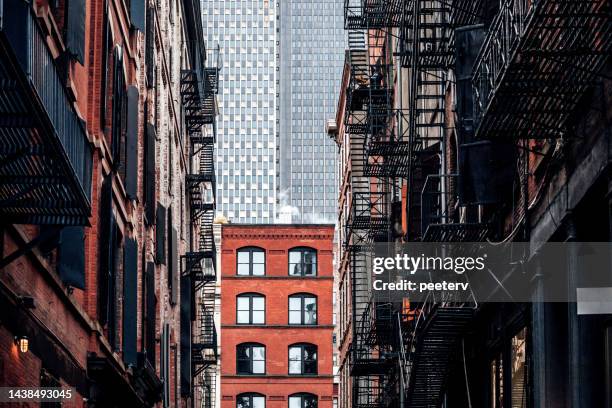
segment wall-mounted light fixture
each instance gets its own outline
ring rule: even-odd
[[[23,335],[19,336],[15,336],[15,343],[19,349],[21,353],[27,353],[29,350],[29,340],[27,336]]]

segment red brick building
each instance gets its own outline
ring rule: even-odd
[[[69,406],[105,407],[188,406],[199,381],[194,379],[203,347],[195,320],[201,313],[190,295],[206,274],[214,276],[209,265],[185,269],[187,254],[200,265],[214,257],[212,239],[213,202],[204,202],[208,192],[212,197],[214,170],[199,163],[212,157],[214,113],[204,112],[202,98],[214,98],[217,68],[205,68],[206,52],[204,45],[199,0],[164,1],[142,0],[12,0],[0,2],[0,102],[3,106],[0,123],[0,387],[71,387],[73,397]],[[202,90],[204,69],[207,74],[207,91]],[[39,406],[30,399],[19,406]]]
[[[333,408],[333,245],[334,227],[330,225],[224,225],[222,233],[221,290],[221,408]]]

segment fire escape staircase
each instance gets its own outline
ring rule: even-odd
[[[188,196],[193,235],[192,242],[192,249],[183,256],[183,274],[190,277],[191,287],[193,329],[191,335],[191,370],[194,381],[194,391],[198,394],[203,407],[214,408],[216,396],[216,367],[218,359],[218,344],[214,318],[216,294],[216,247],[213,227],[216,204],[216,186],[214,145],[216,138],[217,95],[219,90],[220,52],[217,46],[215,66],[181,71],[181,94],[186,126],[190,141],[190,172],[186,177],[186,192]]]
[[[192,358],[192,363],[196,368],[194,374],[198,375],[208,366],[216,364],[218,356],[217,345],[217,333],[214,322],[214,316],[212,310],[205,302],[198,307],[198,317],[196,325],[197,330],[193,337]]]
[[[408,222],[409,237],[413,240],[422,238],[421,226],[421,194],[427,175],[439,173],[439,158],[442,153],[441,143],[445,130],[445,119],[446,71],[453,61],[454,52],[451,45],[450,10],[447,3],[439,0],[416,0],[411,3],[411,8],[407,14],[406,24],[402,29],[401,53],[403,66],[410,67],[409,106],[409,159],[408,180],[409,189]]]
[[[474,309],[470,307],[460,306],[434,305],[425,305],[418,317],[412,323],[415,327],[405,332],[412,338],[403,338],[404,343],[409,345],[406,351],[408,359],[406,372],[408,383],[406,389],[406,407],[413,408],[425,408],[441,406],[443,395],[451,368],[461,340],[473,319]]]

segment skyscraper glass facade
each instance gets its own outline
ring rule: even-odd
[[[336,146],[328,137],[325,130],[325,120],[335,118],[337,103],[337,89],[340,84],[344,60],[345,34],[343,27],[343,0],[283,0],[280,5],[280,139],[279,211],[285,215],[290,212],[292,222],[334,222],[337,206],[337,181],[335,175]]]
[[[220,82],[216,172],[217,176],[217,211],[233,222],[263,223],[274,222],[276,216],[277,170],[277,113],[278,89],[277,14],[278,0],[253,0],[227,1],[201,1],[206,42],[209,47],[220,45],[222,62]]]

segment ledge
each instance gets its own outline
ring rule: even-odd
[[[259,325],[237,324],[222,324],[220,328],[228,328],[251,329],[255,328],[272,329],[297,329],[301,330],[306,329],[333,329],[335,326],[331,324],[325,325],[265,325],[267,324]]]
[[[323,379],[334,378],[333,374],[306,375],[293,375],[285,374],[287,375],[277,374],[272,374],[268,375],[264,374],[252,375],[242,374],[221,374],[221,378],[241,378],[239,379],[247,378],[270,379],[270,378],[279,379],[314,379],[318,378]]]
[[[239,280],[243,279],[248,280],[255,280],[259,279],[264,280],[297,280],[302,281],[302,280],[306,281],[311,280],[334,280],[333,276],[317,276],[313,277],[297,276],[252,276],[230,275],[222,275],[221,278],[231,280]]]

